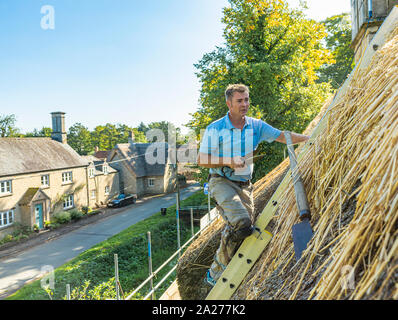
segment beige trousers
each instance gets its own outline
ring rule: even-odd
[[[226,226],[222,232],[220,246],[215,254],[214,261],[209,270],[213,279],[217,281],[240,245],[242,240],[235,241],[233,233],[245,226],[253,224],[254,205],[253,198],[253,184],[243,187],[225,178],[219,177],[212,177],[209,182],[209,188],[210,194],[217,202],[217,208],[220,214],[226,223]]]

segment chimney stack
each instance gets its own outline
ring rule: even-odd
[[[67,136],[65,128],[65,113],[63,112],[53,112],[51,113],[52,117],[52,130],[51,137],[52,139],[61,143],[66,144],[67,142]]]

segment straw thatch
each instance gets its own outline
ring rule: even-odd
[[[328,124],[313,144],[301,158],[299,164],[306,188],[313,216],[314,235],[300,261],[295,261],[291,233],[291,226],[298,222],[297,211],[292,183],[286,188],[278,214],[274,218],[274,237],[232,298],[249,299],[398,299],[398,233],[397,228],[398,206],[398,67],[398,28],[396,28],[389,40],[374,56],[367,68],[353,75],[348,89],[342,100],[329,111]]]
[[[299,262],[295,261],[291,232],[291,228],[298,220],[293,184],[289,181],[280,199],[279,208],[270,224],[273,238],[231,299],[398,299],[398,221],[398,44],[398,28],[394,28],[382,49],[378,49],[366,68],[356,68],[341,99],[328,110],[327,116],[328,122],[312,144],[300,154],[298,163],[306,190],[313,217],[311,222],[314,230],[314,235]],[[183,299],[205,298],[195,294],[193,288],[200,283],[218,244],[214,240],[213,247],[207,253],[206,267],[201,270],[201,276],[189,277],[190,266],[207,247],[203,244],[220,232],[222,225],[217,223],[213,228],[199,238],[183,257],[178,275],[179,288]],[[268,201],[259,188],[255,194],[257,205],[262,198],[261,207]],[[184,292],[186,284],[192,288],[190,294]],[[268,181],[269,186],[273,185],[273,181]]]

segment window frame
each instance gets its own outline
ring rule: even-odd
[[[95,176],[95,168],[88,168],[88,172],[89,178],[94,178]]]
[[[1,211],[0,214],[0,229],[3,228],[7,227],[13,224],[15,221],[14,209],[12,209],[5,211]],[[5,224],[2,222],[7,221],[7,223]],[[10,220],[10,216],[11,218],[11,223]]]
[[[45,187],[46,189],[46,187],[50,187],[50,178],[49,174],[44,174],[46,175],[41,175],[41,187]],[[44,177],[48,177],[46,178],[47,180],[47,184],[45,184],[43,183],[43,179]]]
[[[63,186],[65,184],[69,184],[73,182],[73,176],[72,171],[65,171],[67,172],[62,172],[62,182]],[[66,179],[67,177],[69,179]],[[65,176],[66,178],[64,178]]]
[[[153,178],[148,178],[148,187],[154,187],[155,185],[155,179]]]
[[[63,209],[66,210],[73,208],[74,208],[74,195],[72,194],[70,194],[66,196],[63,201]],[[69,206],[65,206],[66,203]]]
[[[104,193],[105,195],[109,195],[110,193],[110,188],[107,184],[107,186],[105,186]]]
[[[11,195],[12,193],[12,179],[8,179],[10,180],[4,180],[0,181],[0,196],[7,195]],[[4,191],[1,190],[5,189],[4,190]]]

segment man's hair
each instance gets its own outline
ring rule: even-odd
[[[241,93],[245,92],[249,93],[249,89],[246,85],[242,84],[229,84],[225,91],[225,96],[226,100],[227,100],[231,99],[235,91],[236,92],[241,92]]]

